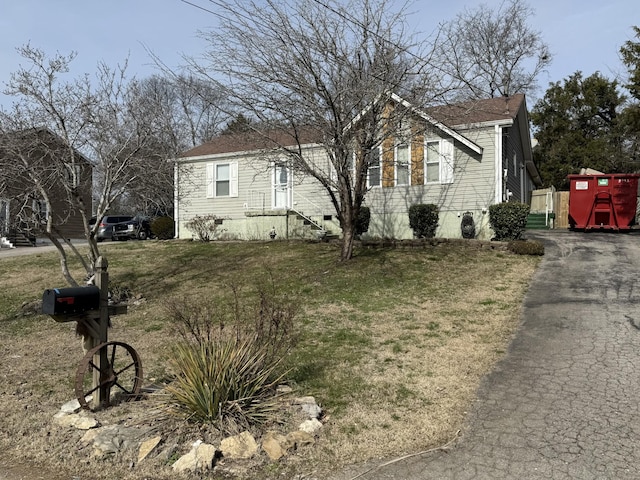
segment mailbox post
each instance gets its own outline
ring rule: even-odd
[[[100,296],[98,330],[99,338],[92,337],[92,349],[101,344],[107,342],[109,321],[108,296],[108,264],[107,259],[101,256],[97,259],[95,283],[100,291]],[[107,403],[109,396],[109,389],[107,379],[103,378],[108,363],[107,354],[107,349],[99,349],[94,356],[93,360],[97,368],[93,370],[93,388],[99,387],[93,397],[92,406],[96,408]]]
[[[76,395],[81,407],[89,408],[87,401],[91,397],[91,408],[109,406],[112,388],[127,399],[136,398],[140,394],[143,375],[141,361],[136,351],[125,343],[117,341],[108,342],[108,329],[110,325],[110,316],[127,312],[127,305],[109,305],[108,286],[109,288],[108,261],[100,256],[96,263],[95,286],[49,289],[44,291],[42,312],[49,315],[58,322],[77,321],[84,338],[84,346],[86,353],[79,366],[76,376]],[[90,379],[91,387],[87,387]]]

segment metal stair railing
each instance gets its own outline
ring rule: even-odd
[[[297,199],[299,199],[303,202],[310,205],[314,209],[315,213],[314,214],[318,216],[323,216],[323,211],[321,207],[317,204],[303,195],[295,191],[293,193],[294,206],[297,204]],[[324,226],[313,220],[309,215],[305,214],[293,207],[291,210],[308,222],[313,225],[322,232],[326,233]]]
[[[304,220],[308,222],[319,230],[324,232],[326,231],[323,226],[318,223],[308,216],[301,212],[293,208],[289,211],[293,212]]]

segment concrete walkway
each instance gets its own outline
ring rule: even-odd
[[[340,473],[335,480],[435,479],[640,479],[640,317],[638,303],[640,299],[640,235],[572,232],[542,232],[528,235],[545,241],[546,255],[527,294],[523,310],[523,322],[505,358],[482,384],[476,405],[458,441],[451,448],[413,457],[379,468],[374,465],[359,466]]]

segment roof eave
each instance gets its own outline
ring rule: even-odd
[[[275,154],[283,151],[283,149],[294,147],[293,145],[289,147],[276,147],[268,149],[242,150],[244,151],[228,152],[212,153],[182,157],[178,157],[174,160],[178,163],[183,163],[203,161],[225,159],[240,157],[254,156],[262,154],[264,155]],[[300,144],[299,149],[309,149],[322,147],[322,145],[315,143]]]

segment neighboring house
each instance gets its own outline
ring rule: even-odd
[[[488,225],[488,206],[507,201],[530,202],[531,191],[542,182],[533,163],[527,110],[524,95],[515,95],[430,109],[426,112],[414,109],[404,130],[385,140],[379,148],[378,159],[369,169],[367,193],[364,204],[370,208],[372,218],[367,236],[386,238],[412,238],[408,217],[409,206],[419,203],[436,204],[440,211],[437,237],[461,237],[461,219],[465,212],[472,212],[478,238],[490,238],[492,233]],[[340,234],[335,211],[324,189],[316,179],[293,172],[287,165],[286,156],[250,134],[240,135],[224,135],[180,155],[176,162],[176,223],[178,238],[190,238],[194,235],[184,225],[195,216],[216,215],[223,238],[266,239],[273,230],[279,238],[305,237],[320,229]],[[330,166],[324,149],[312,138],[300,140],[301,150],[318,165]],[[410,108],[404,100],[394,95],[391,100]]]
[[[0,164],[4,164],[2,168],[10,173],[2,172],[0,183],[0,237],[8,237],[13,243],[24,244],[34,244],[37,238],[45,236],[34,227],[34,222],[44,223],[51,215],[53,224],[63,237],[73,239],[84,238],[84,227],[82,217],[69,200],[68,194],[59,175],[77,175],[79,179],[79,193],[86,207],[86,211],[90,213],[92,208],[92,166],[86,158],[76,151],[75,172],[72,172],[71,164],[53,161],[52,156],[59,152],[62,159],[65,154],[63,141],[48,130],[40,130],[27,133],[23,132],[4,136],[0,141]],[[40,178],[49,198],[51,206],[50,212],[42,197],[36,192],[31,181],[27,178],[20,161],[16,159],[17,151],[27,152],[35,168],[47,173]]]

